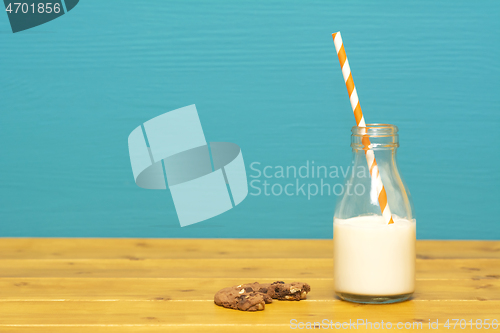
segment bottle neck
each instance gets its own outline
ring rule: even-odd
[[[384,211],[381,207],[379,196],[381,190],[380,183],[377,179],[379,175],[387,198],[387,203],[393,216],[397,218],[402,218],[412,221],[414,216],[410,194],[400,174],[396,161],[396,152],[398,145],[397,126],[386,124],[369,124],[365,127],[352,127],[352,141],[353,157],[350,175],[346,180],[346,186],[358,190],[353,193],[345,191],[343,197],[338,203],[335,212],[335,218],[344,219],[361,216],[368,216],[373,215],[382,217]]]
[[[351,146],[354,152],[364,151],[368,150],[392,152],[393,155],[399,145],[398,129],[396,126],[389,124],[367,124],[366,127],[360,127],[354,126],[352,129],[351,142]]]

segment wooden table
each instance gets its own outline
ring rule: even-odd
[[[290,331],[290,321],[317,324],[325,320],[329,323],[362,320],[386,325],[389,321],[394,328],[398,322],[421,323],[423,328],[417,331],[427,331],[429,323],[439,321],[439,330],[447,330],[444,326],[447,319],[465,319],[470,330],[470,320],[500,319],[500,241],[417,241],[417,289],[413,300],[392,305],[364,305],[345,302],[335,298],[332,287],[332,240],[322,240],[128,239],[0,239],[0,332],[245,332],[267,332]],[[247,282],[272,282],[278,280],[308,282],[312,288],[307,300],[298,302],[276,301],[266,307],[265,311],[251,313],[221,308],[212,303],[214,293],[224,287]],[[366,325],[358,326],[359,331],[366,330]],[[455,330],[462,331],[458,323]]]

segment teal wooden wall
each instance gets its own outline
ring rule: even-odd
[[[136,126],[164,112],[196,103],[207,140],[235,142],[241,147],[249,176],[256,174],[249,167],[253,161],[272,166],[303,165],[308,161],[317,165],[348,167],[350,160],[349,133],[354,121],[330,33],[341,30],[363,111],[368,121],[392,123],[400,127],[399,165],[413,196],[417,217],[419,239],[498,239],[500,235],[498,128],[500,124],[499,63],[500,1],[353,1],[265,1],[209,2],[187,1],[106,1],[88,0],[80,2],[70,13],[41,26],[12,35],[6,15],[0,14],[0,154],[0,236],[75,237],[200,237],[331,238],[335,196],[248,196],[242,204],[222,215],[186,228],[180,228],[169,191],[140,190],[134,183],[128,155],[127,136]],[[342,177],[328,180],[333,184],[343,182]],[[284,184],[287,180],[269,179]]]

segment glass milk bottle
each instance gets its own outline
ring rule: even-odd
[[[398,127],[388,124],[368,124],[364,127],[352,127],[351,145],[353,153],[352,168],[346,182],[343,197],[339,198],[334,215],[334,288],[337,295],[343,300],[361,303],[381,304],[403,301],[411,297],[415,287],[415,258],[416,226],[413,206],[409,192],[400,174],[396,160],[396,150],[398,146]],[[389,224],[382,214],[378,196],[380,192],[377,181],[370,176],[365,150],[373,151],[394,223]],[[367,142],[367,137],[370,144],[367,148],[363,143]]]

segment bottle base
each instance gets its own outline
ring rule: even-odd
[[[398,295],[379,296],[373,295],[360,295],[340,292],[336,292],[339,298],[345,301],[366,304],[388,304],[406,301],[411,297],[413,293],[402,294]]]

